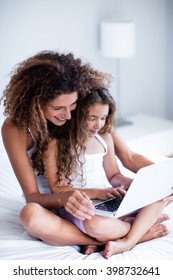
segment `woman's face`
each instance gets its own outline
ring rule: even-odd
[[[73,92],[71,93],[63,94],[57,97],[48,103],[44,106],[43,111],[45,118],[54,124],[58,126],[62,126],[66,121],[67,120],[71,119],[71,111],[75,109],[77,105],[77,102],[78,96],[77,92]]]

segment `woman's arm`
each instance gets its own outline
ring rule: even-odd
[[[9,120],[5,120],[5,121],[2,127],[2,136],[4,145],[10,161],[15,174],[17,178],[25,196],[27,202],[35,202],[48,209],[54,209],[63,204],[57,195],[41,194],[38,189],[35,174],[31,165],[30,160],[27,153],[28,148],[29,148],[34,144],[32,138],[24,130],[20,129]]]
[[[56,209],[60,207],[65,206],[66,208],[71,214],[80,219],[90,219],[94,214],[93,207],[91,203],[87,198],[85,194],[83,194],[76,190],[68,189],[68,192],[60,191],[59,193],[45,194],[41,194],[38,189],[37,183],[34,171],[30,162],[27,152],[27,150],[31,148],[34,143],[32,139],[24,130],[20,129],[9,120],[5,120],[1,130],[2,132],[2,136],[5,148],[12,166],[15,174],[26,198],[26,202],[35,202],[48,209]]]
[[[119,158],[122,163],[124,167],[135,173],[141,168],[148,165],[153,164],[153,162],[142,155],[136,153],[131,150],[122,140],[118,134],[114,129],[112,132],[113,143],[114,141],[115,153],[118,158]]]
[[[9,120],[7,119],[4,123],[1,130],[2,132],[2,136],[5,148],[12,166],[15,174],[20,184],[26,199],[26,202],[35,202],[48,209],[56,209],[63,206],[66,206],[70,213],[81,219],[90,219],[94,214],[93,210],[90,209],[88,205],[90,205],[84,194],[81,194],[78,190],[69,189],[64,194],[64,191],[60,191],[59,193],[45,194],[41,194],[38,189],[36,178],[27,153],[27,150],[31,148],[34,143],[33,142],[32,137],[27,134],[24,130],[20,129]]]

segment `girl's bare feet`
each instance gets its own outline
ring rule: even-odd
[[[104,250],[103,255],[105,258],[108,258],[113,255],[116,254],[122,253],[131,249],[135,246],[130,246],[126,237],[125,237],[121,239],[117,239],[116,241],[109,241],[106,245]],[[137,243],[140,243],[154,239],[159,237],[166,236],[169,232],[167,228],[164,224],[156,224],[152,226]]]

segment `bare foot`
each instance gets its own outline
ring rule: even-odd
[[[139,241],[138,243],[140,243],[151,240],[157,238],[164,236],[166,236],[169,232],[167,228],[164,224],[154,224],[143,236]]]
[[[126,239],[124,238],[120,239],[115,240],[117,241],[110,241],[106,244],[103,254],[103,256],[107,259],[113,255],[118,254],[129,250],[132,248],[128,248],[126,243]]]
[[[83,246],[82,253],[86,255],[90,255],[91,254],[99,251],[99,246],[95,245],[85,245],[87,246]]]
[[[155,224],[158,224],[165,221],[169,219],[169,216],[167,214],[163,213],[162,213],[158,219],[156,220]]]
[[[116,241],[110,241],[106,244],[104,252],[103,251],[103,256],[106,258],[108,258],[113,255],[116,254],[122,253],[129,250],[133,248],[135,246],[130,246],[128,242],[126,237],[125,237],[121,239],[117,239]],[[164,224],[156,224],[152,226],[137,243],[141,243],[147,241],[164,236],[166,236],[169,232],[167,228]]]

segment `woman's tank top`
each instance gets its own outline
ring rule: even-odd
[[[43,175],[37,175],[37,171],[35,170],[34,172],[36,177],[37,185],[40,193],[45,194],[50,194],[51,192],[50,188],[49,187],[47,179],[45,175],[41,176]],[[34,142],[34,146],[29,150],[27,152],[31,162],[31,158],[36,149],[36,146],[34,137],[30,129],[28,129],[30,133],[30,134],[32,137]]]

